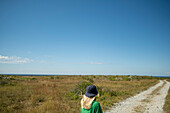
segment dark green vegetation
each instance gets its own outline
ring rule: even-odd
[[[117,102],[131,96],[135,95],[135,94],[147,89],[149,87],[154,85],[158,83],[158,79],[152,77],[142,76],[86,76],[12,76],[0,75],[0,112],[5,113],[9,112],[16,113],[20,112],[41,113],[49,112],[51,113],[56,112],[61,113],[65,112],[66,113],[70,112],[71,113],[80,113],[80,102],[82,94],[84,94],[87,86],[92,84],[96,85],[99,93],[101,97],[97,97],[97,101],[101,104],[103,110],[105,110],[116,102]]]

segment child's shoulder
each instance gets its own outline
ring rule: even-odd
[[[93,106],[99,106],[100,105],[99,102],[95,101],[93,101]]]

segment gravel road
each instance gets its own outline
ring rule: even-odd
[[[159,83],[140,93],[135,96],[128,98],[125,100],[118,103],[114,106],[110,108],[111,109],[105,112],[106,113],[164,113],[163,108],[165,101],[166,96],[168,93],[169,88],[170,86],[170,82],[161,80]]]

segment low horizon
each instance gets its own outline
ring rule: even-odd
[[[39,76],[50,76],[48,75],[53,76],[61,76],[59,75],[63,76],[62,75],[66,76],[64,75],[68,76],[66,75],[71,76],[149,76],[158,77],[156,76],[160,77],[162,76],[163,77],[170,77],[170,75],[145,75],[131,74],[107,74],[109,75],[103,74],[36,74],[32,73],[28,74],[18,73],[19,74],[13,73],[0,73],[0,75],[22,75],[20,76],[24,75]]]

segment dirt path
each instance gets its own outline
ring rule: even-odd
[[[159,83],[152,87],[136,95],[116,104],[116,106],[114,106],[109,110],[104,113],[163,113],[163,106],[165,102],[166,95],[168,94],[169,86],[170,88],[170,83],[167,81],[162,81],[162,79]]]

